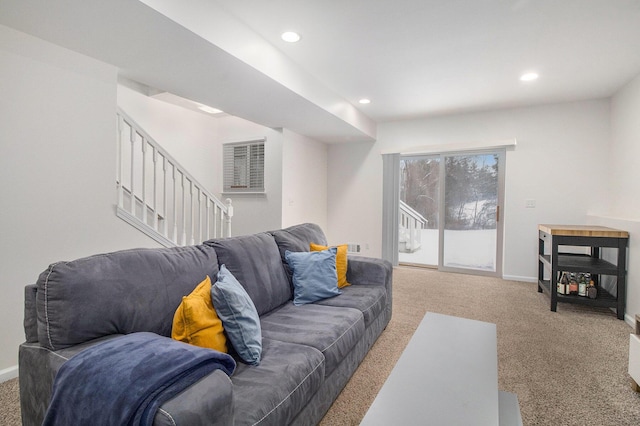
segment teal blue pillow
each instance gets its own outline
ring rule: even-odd
[[[337,286],[337,281],[336,258],[337,248],[334,247],[327,250],[312,252],[297,252],[285,251],[285,259],[293,273],[294,299],[293,301],[294,305],[299,306],[341,294]]]
[[[243,287],[223,264],[220,268],[217,281],[211,288],[211,296],[214,307],[223,324],[224,329],[230,342],[242,360],[248,364],[256,365],[260,363],[262,348],[262,341],[260,321],[255,305]]]

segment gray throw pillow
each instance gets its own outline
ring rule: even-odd
[[[214,307],[223,324],[223,326],[232,345],[242,360],[251,365],[258,365],[261,359],[262,343],[260,320],[254,304],[244,288],[228,270],[223,263],[220,267],[216,283],[211,286],[211,296]]]

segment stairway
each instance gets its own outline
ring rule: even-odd
[[[226,199],[224,203],[212,194],[194,178],[130,117],[120,108],[117,113],[118,130],[117,147],[118,161],[117,182],[117,216],[166,247],[197,244],[208,239],[231,236],[231,219],[233,215],[232,199]]]

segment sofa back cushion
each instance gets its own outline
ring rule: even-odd
[[[277,244],[283,264],[289,280],[290,284],[293,285],[292,277],[293,273],[286,260],[285,255],[285,251],[296,252],[309,252],[311,243],[327,246],[326,238],[322,230],[318,225],[310,223],[306,223],[279,230],[270,232],[273,236]]]
[[[278,248],[272,236],[266,233],[260,233],[251,235],[205,241],[205,244],[215,248],[219,264],[224,265],[244,288],[252,300],[259,315],[269,312],[292,299],[292,290],[286,275],[280,256]]]
[[[67,262],[54,263],[40,275],[37,284],[37,307],[38,339],[40,344],[50,349],[57,350],[107,335],[147,331],[170,337],[174,313],[184,296],[190,293],[207,275],[215,277],[219,271],[215,252],[210,246],[194,246],[159,249],[136,249],[98,255]]]

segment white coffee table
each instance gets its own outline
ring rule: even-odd
[[[498,391],[497,372],[497,341],[495,324],[432,313],[427,313],[362,421],[361,425],[479,425],[522,425],[516,394]]]

